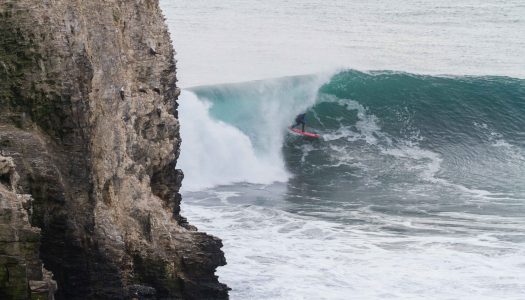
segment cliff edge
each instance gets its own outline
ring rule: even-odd
[[[91,0],[2,0],[0,5],[0,157],[6,166],[0,176],[0,294],[5,299],[27,299],[43,290],[51,297],[57,284],[55,298],[60,299],[227,299],[227,287],[219,282],[214,273],[217,267],[225,264],[221,240],[195,230],[179,213],[180,196],[178,192],[184,174],[175,168],[180,146],[179,126],[176,101],[180,91],[176,86],[174,51],[157,0]],[[9,234],[22,231],[25,235]]]

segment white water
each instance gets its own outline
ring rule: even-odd
[[[525,249],[518,244],[506,241],[503,237],[520,238],[520,232],[512,233],[515,228],[523,228],[525,224],[521,218],[494,218],[460,213],[450,218],[446,215],[432,219],[413,217],[398,217],[361,210],[353,211],[355,217],[376,225],[346,226],[314,218],[302,217],[276,209],[259,205],[246,205],[232,199],[246,197],[243,193],[212,192],[206,196],[187,194],[185,200],[191,203],[183,205],[183,213],[193,222],[199,224],[200,228],[223,239],[229,265],[217,269],[220,280],[226,283],[233,289],[230,293],[231,299],[400,299],[436,299],[515,300],[522,299],[525,292]],[[397,227],[412,231],[424,230],[433,233],[422,235],[402,235],[389,233],[383,230],[385,226]],[[489,227],[494,228],[491,234],[484,230]]]
[[[208,111],[210,104],[199,100],[194,94],[188,91],[183,91],[180,97],[180,107],[181,137],[183,141],[183,150],[177,166],[189,172],[185,172],[183,191],[192,191],[237,182],[254,182],[268,184],[277,181],[285,181],[289,176],[283,165],[282,159],[275,159],[257,156],[251,141],[246,135],[237,128],[220,121],[215,120],[210,117]]]
[[[286,181],[290,176],[285,167],[281,149],[287,129],[296,114],[305,110],[315,102],[319,87],[330,78],[330,74],[298,78],[284,78],[252,82],[239,87],[229,85],[214,87],[218,92],[222,92],[235,109],[228,112],[230,120],[239,124],[229,124],[211,118],[209,109],[213,106],[206,98],[200,100],[192,91],[183,91],[179,100],[179,107],[181,127],[182,149],[178,164],[179,169],[186,170],[182,191],[195,191],[216,186],[240,182],[267,184]]]
[[[525,2],[521,0],[407,0],[403,1],[381,0],[333,0],[329,1],[311,0],[268,0],[264,1],[246,0],[207,1],[203,0],[161,0],[177,52],[178,74],[182,87],[214,83],[235,82],[300,74],[310,74],[337,68],[396,70],[430,74],[443,74],[502,75],[525,77],[525,37]]]

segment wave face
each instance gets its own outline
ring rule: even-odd
[[[183,142],[180,165],[186,172],[183,213],[201,228],[223,238],[228,265],[218,269],[219,278],[233,288],[230,294],[233,299],[347,299],[349,294],[358,299],[521,299],[525,284],[525,80],[502,77],[436,77],[384,71],[366,73],[348,70],[332,76],[303,76],[218,86],[205,86],[186,91],[181,98],[181,125]],[[321,134],[321,139],[313,140],[289,134],[286,129],[297,113],[307,110],[308,129]]]
[[[313,185],[325,186],[327,192],[363,190],[363,201],[373,202],[374,198],[397,197],[404,207],[408,199],[442,203],[446,201],[454,202],[459,193],[467,192],[467,198],[483,197],[513,199],[524,199],[525,195],[523,183],[525,171],[525,81],[502,77],[435,77],[389,72],[364,73],[353,71],[347,71],[338,74],[321,88],[317,101],[310,111],[310,127],[324,136],[324,141],[319,143],[291,140],[283,147],[288,166],[298,182],[314,181]],[[512,214],[513,207],[498,207]],[[323,184],[316,183],[320,179],[327,182]]]
[[[274,181],[286,181],[292,174],[301,180],[318,180],[319,175],[334,184],[341,176],[323,176],[330,172],[348,174],[351,178],[357,176],[354,170],[364,154],[370,156],[370,167],[376,168],[375,172],[363,171],[373,177],[385,173],[403,178],[409,174],[428,181],[451,181],[467,189],[509,193],[521,192],[523,168],[523,149],[525,145],[525,80],[502,77],[436,77],[394,72],[376,72],[366,73],[350,70],[336,74],[328,81],[326,76],[301,76],[234,84],[198,87],[184,92],[181,98],[181,117],[184,146],[180,166],[187,170],[186,189],[192,190],[236,182],[244,182],[268,184]],[[311,130],[322,134],[323,142],[314,142],[289,136],[287,130],[295,115],[308,109],[308,125]],[[394,165],[386,168],[385,163]]]

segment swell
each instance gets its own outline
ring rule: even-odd
[[[405,201],[417,189],[412,201],[442,202],[447,200],[443,193],[476,201],[481,198],[488,199],[494,203],[502,199],[524,199],[525,193],[521,183],[525,170],[525,117],[525,81],[506,77],[437,77],[385,71],[364,73],[351,70],[336,74],[320,89],[316,103],[309,111],[309,125],[311,129],[324,135],[321,143],[291,139],[283,147],[288,167],[295,176],[292,185],[308,182],[326,192],[351,190],[355,196],[362,190],[362,198],[372,202],[375,196],[383,207],[381,198],[387,197]]]
[[[186,188],[194,190],[234,182],[267,183],[291,180],[290,184],[311,184],[320,190],[328,186],[335,191],[355,185],[383,183],[385,188],[390,184],[424,181],[443,185],[478,195],[525,195],[519,183],[525,168],[524,150],[525,132],[525,81],[506,77],[438,77],[385,71],[364,73],[348,69],[333,76],[299,76],[244,83],[199,87],[186,92],[181,103],[183,146],[180,165],[187,170]],[[323,134],[320,142],[289,136],[286,130],[296,114],[307,110],[308,129]],[[184,113],[185,107],[191,103],[205,103],[198,109],[190,108],[192,115]],[[191,140],[189,128],[199,128],[198,138]],[[371,190],[365,191],[369,198]],[[198,110],[202,116],[195,116]]]
[[[345,100],[351,99],[366,107],[368,113],[375,115],[384,132],[396,137],[413,140],[424,138],[424,144],[430,147],[436,147],[446,143],[476,144],[490,139],[491,131],[499,133],[506,141],[522,145],[525,140],[525,80],[505,77],[437,77],[385,71],[365,73],[350,70],[335,75],[330,82],[320,89],[321,94],[334,96],[338,101],[321,100],[313,109],[319,118],[320,123],[324,120],[332,120],[339,117],[342,122],[320,124],[319,128],[331,130],[356,122],[355,116],[344,115],[347,110],[342,108],[346,105]]]

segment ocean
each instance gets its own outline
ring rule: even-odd
[[[199,229],[222,238],[228,264],[216,270],[220,280],[231,287],[231,299],[523,299],[525,294],[525,60],[525,4],[521,1],[295,1],[162,1],[178,58],[178,74],[183,91],[179,100],[182,146],[178,167],[184,170],[182,214]],[[291,135],[287,129],[300,112],[307,112],[307,129],[322,135],[318,140]]]

